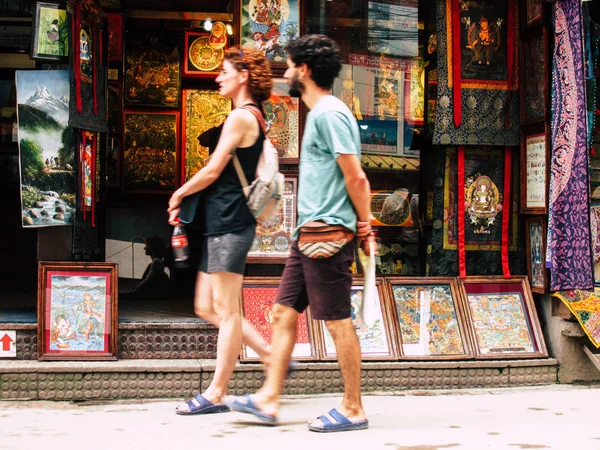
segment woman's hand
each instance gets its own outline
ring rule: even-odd
[[[170,213],[175,209],[179,209],[179,207],[184,196],[180,194],[179,190],[178,190],[174,192],[169,200],[168,206],[168,212]]]
[[[180,208],[178,207],[174,209],[169,211],[169,217],[168,221],[170,225],[175,226],[181,223],[179,221]]]

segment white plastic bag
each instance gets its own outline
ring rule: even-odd
[[[362,248],[358,248],[358,257],[363,269],[364,277],[364,287],[362,311],[362,320],[368,327],[372,327],[377,320],[381,318],[381,312],[378,297],[375,275],[376,270],[375,253],[375,247],[374,242],[370,242],[370,256],[366,255]]]

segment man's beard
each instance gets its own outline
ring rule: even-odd
[[[300,98],[302,94],[305,90],[305,86],[303,82],[301,81],[296,77],[295,77],[290,80],[289,91],[289,95],[292,97]]]

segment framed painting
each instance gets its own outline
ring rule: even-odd
[[[64,2],[44,2],[36,1],[34,10],[32,32],[32,43],[30,56],[33,59],[55,61],[59,63],[68,63],[69,50],[68,25],[66,5]]]
[[[125,111],[124,116],[123,176],[122,189],[127,192],[162,193],[168,194],[172,192],[178,187],[177,160],[178,146],[179,112],[151,112]]]
[[[464,304],[458,288],[458,284],[456,278],[417,278],[391,277],[386,279],[391,288],[394,305],[391,314],[398,338],[400,358],[429,360],[434,359],[466,359],[472,357],[472,353],[464,315]]]
[[[523,23],[525,28],[529,28],[542,22],[543,14],[543,9],[542,0],[524,0],[524,17]]]
[[[106,183],[107,187],[118,187],[120,184],[120,156],[122,144],[120,135],[117,136],[113,135],[106,135]]]
[[[521,94],[520,104],[521,112],[521,122],[523,125],[540,122],[544,122],[547,118],[549,109],[549,100],[547,95],[549,79],[547,75],[549,70],[548,43],[547,31],[541,28],[532,35],[523,40],[521,46],[522,51],[521,54],[522,59],[521,64],[521,75],[523,82],[520,90]]]
[[[108,22],[108,57],[109,61],[123,61],[123,15],[116,13],[110,13],[106,15]]]
[[[122,83],[118,82],[108,82],[107,99],[107,103],[108,109],[107,113],[108,117],[107,119],[108,127],[111,133],[120,133],[122,124]]]
[[[116,360],[118,349],[117,335],[118,331],[118,264],[112,263],[38,262],[38,360]]]
[[[411,193],[406,188],[400,188],[393,191],[389,190],[377,190],[371,191],[370,208],[371,206],[371,225],[376,226],[404,226],[402,227],[414,226],[414,222],[411,209]]]
[[[280,163],[299,163],[300,123],[300,110],[299,99],[289,95],[289,87],[287,81],[282,78],[275,78],[273,81],[273,86],[270,98],[263,103],[263,109],[265,113],[265,119],[268,126],[267,134],[273,144],[277,150],[280,159]]]
[[[390,303],[386,284],[381,277],[376,280],[379,307],[377,313],[379,317],[371,327],[365,324],[362,319],[363,297],[364,293],[363,278],[354,278],[351,293],[351,317],[360,343],[363,360],[397,360],[394,342],[394,336],[391,326],[392,322],[390,318]],[[333,338],[323,322],[314,320],[315,328],[319,340],[320,356],[322,360],[334,360],[338,358]]]
[[[284,73],[286,66],[287,55],[284,49],[287,43],[300,35],[301,13],[301,0],[274,0],[270,1],[252,0],[237,0],[235,17],[239,17],[240,45],[256,47],[264,51],[266,56],[275,72]]]
[[[250,322],[270,346],[272,341],[273,307],[281,280],[279,277],[275,278],[263,277],[259,278],[245,278],[241,295],[241,306],[243,316]],[[317,359],[317,348],[313,331],[313,321],[311,320],[309,308],[299,316],[296,340],[291,359],[308,361]],[[243,343],[240,361],[259,361],[259,355],[247,345]]]
[[[476,358],[483,359],[531,358],[548,357],[547,351],[528,280],[527,276],[516,276],[508,279],[499,277],[470,277],[460,280],[461,294],[466,301],[467,322],[469,326],[474,346]]]
[[[273,219],[267,222],[257,221],[256,232],[254,240],[247,259],[250,263],[262,262],[270,264],[278,262],[285,263],[285,260],[289,255],[292,243],[292,235],[296,225],[296,211],[297,177],[285,177],[285,188],[282,201],[278,210]]]
[[[543,294],[547,292],[548,280],[545,264],[546,250],[545,252],[546,234],[546,230],[545,217],[540,216],[526,218],[526,234],[527,270],[532,292]]]
[[[228,40],[224,25],[220,22],[216,22],[213,27],[210,33],[206,32],[185,32],[184,62],[183,75],[187,77],[210,77],[215,78],[219,73],[220,68],[224,55],[224,51],[228,46]]]
[[[125,35],[125,85],[124,98],[126,106],[155,106],[169,108],[179,108],[180,86],[180,55],[178,33],[160,33],[145,29],[131,29]]]
[[[549,131],[544,123],[527,128],[522,132],[521,147],[521,178],[521,212],[527,214],[547,214],[549,169],[548,168],[549,150],[548,152],[549,141]]]
[[[181,172],[183,184],[187,181],[199,170],[204,166],[210,150],[214,150],[220,134],[220,127],[231,110],[231,100],[221,96],[217,90],[186,89],[182,91],[183,101],[183,116],[182,162]]]

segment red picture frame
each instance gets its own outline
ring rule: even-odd
[[[220,48],[212,48],[211,43],[212,33],[204,32],[194,32],[190,31],[185,33],[184,43],[183,68],[183,77],[214,78],[219,74],[220,68],[223,58],[224,52],[229,46],[229,39],[226,34],[224,47]],[[212,52],[210,58],[204,60],[200,58],[200,50],[208,50]]]
[[[38,360],[116,360],[118,351],[118,265],[113,263],[40,262],[38,266]]]
[[[269,345],[271,344],[272,330],[271,324],[272,310],[281,281],[281,277],[267,277],[253,278],[245,278],[242,290],[240,303],[243,316],[250,322]],[[312,361],[317,359],[317,349],[310,310],[308,309],[298,316],[298,326],[296,336],[296,343],[292,355],[292,360],[303,361]],[[240,361],[245,362],[259,361],[259,357],[244,342],[241,353]]]

